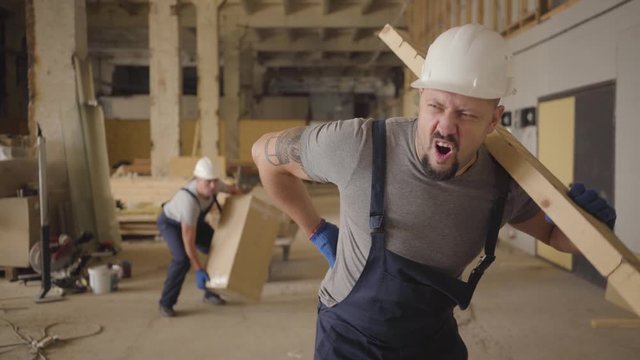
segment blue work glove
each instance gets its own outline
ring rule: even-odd
[[[209,276],[205,270],[201,269],[200,269],[196,271],[196,286],[200,289],[205,290],[206,288],[206,283],[210,280]]]
[[[592,215],[607,225],[611,229],[613,229],[617,217],[615,209],[606,202],[603,198],[599,196],[597,192],[593,190],[585,188],[584,184],[580,183],[573,183],[569,191],[568,195],[575,203]],[[549,223],[553,224],[553,221],[545,214],[545,218]]]
[[[580,183],[574,183],[571,188],[568,194],[570,198],[572,198],[575,203],[579,205],[585,210],[607,225],[611,229],[613,229],[617,217],[615,209],[606,202],[603,198],[599,196],[597,192],[593,190],[585,188],[584,184]]]
[[[322,219],[321,222],[313,233],[310,238],[311,242],[317,247],[329,263],[329,267],[333,267],[336,259],[336,253],[339,230],[337,226]]]

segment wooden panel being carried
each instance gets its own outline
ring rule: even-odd
[[[567,195],[567,188],[504,128],[500,126],[486,138],[485,145],[491,154],[509,173],[528,194],[554,221],[559,228],[566,234],[582,253],[602,275],[608,278],[608,285],[614,287],[635,313],[640,316],[640,261],[634,255],[616,236],[608,227],[580,208]],[[419,77],[424,60],[390,25],[386,25],[377,36],[408,66],[413,73]]]

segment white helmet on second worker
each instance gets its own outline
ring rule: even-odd
[[[456,93],[475,98],[490,99],[497,99],[515,93],[511,64],[512,55],[505,40],[497,33],[479,24],[468,24],[463,26],[451,28],[440,35],[430,46],[422,68],[421,77],[410,85],[415,88],[429,88]]]
[[[198,178],[206,180],[212,180],[217,178],[216,170],[211,160],[207,157],[201,157],[197,162],[194,169],[193,175]]]

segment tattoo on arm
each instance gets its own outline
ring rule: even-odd
[[[276,136],[272,136],[267,139],[265,143],[265,157],[269,163],[275,166],[284,165],[293,161],[302,166],[300,154],[300,139],[305,128],[301,127],[283,131]]]

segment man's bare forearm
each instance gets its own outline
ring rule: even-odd
[[[579,254],[580,252],[579,250],[570,240],[558,227],[554,225],[552,229],[548,240],[548,244],[557,250],[568,253]]]
[[[184,248],[192,266],[196,271],[203,268],[203,267],[199,260],[195,246],[196,228],[193,226],[186,225],[182,225],[182,235]]]
[[[524,222],[512,224],[515,228],[528,234],[550,246],[560,251],[577,254],[580,251],[575,246],[558,227],[545,220],[543,211],[539,211],[537,214]]]
[[[259,171],[262,184],[266,191],[272,198],[275,204],[287,214],[299,225],[306,234],[310,234],[320,221],[320,217],[313,205],[302,179],[309,179],[303,168],[300,156],[300,137],[304,128],[295,128],[276,133],[270,133],[263,136],[253,145],[252,154]]]

